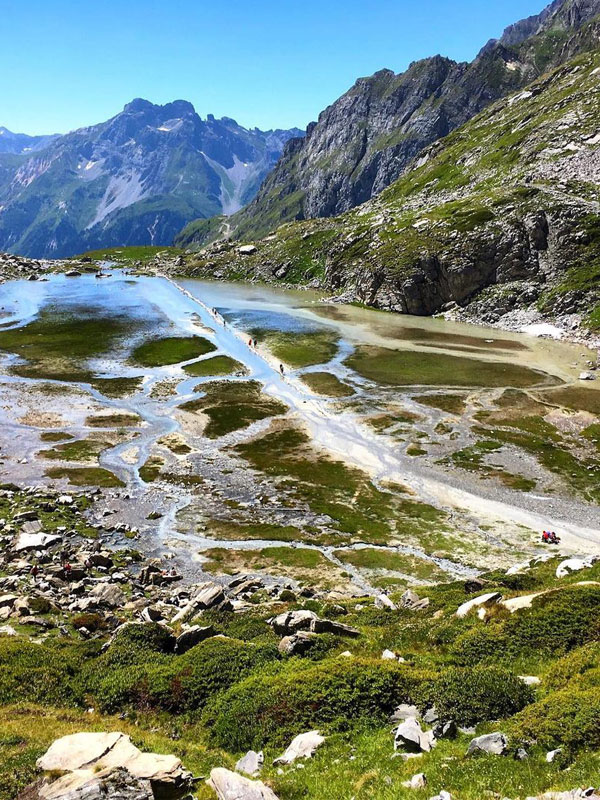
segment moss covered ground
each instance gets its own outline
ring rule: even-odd
[[[135,363],[147,367],[158,367],[171,365],[190,360],[206,354],[216,349],[214,345],[205,338],[196,336],[188,337],[167,337],[150,340],[140,345],[133,351],[132,358]]]
[[[218,355],[189,364],[184,367],[184,371],[189,375],[195,377],[204,377],[229,375],[240,371],[244,371],[244,367],[236,360],[228,356],[222,355]]]
[[[185,403],[180,407],[186,412],[200,412],[209,418],[203,434],[210,438],[218,438],[234,431],[245,428],[252,423],[269,417],[284,414],[288,409],[283,403],[263,393],[260,384],[255,381],[216,381],[200,385],[203,396]]]
[[[542,372],[508,362],[478,360],[445,354],[439,355],[410,350],[395,350],[370,346],[360,346],[344,363],[363,377],[385,385],[398,386],[420,385],[445,386],[449,385],[459,387],[468,386],[493,388],[506,386],[523,387],[557,383],[557,379]]]

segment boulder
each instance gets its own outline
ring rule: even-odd
[[[65,775],[52,782],[45,781],[23,792],[19,797],[23,800],[108,800],[112,798],[116,800],[154,800],[154,795],[150,781],[143,779],[137,778],[123,768],[101,770],[97,773],[86,770],[79,770]]]
[[[331,620],[317,618],[311,622],[310,630],[315,633],[330,633],[341,636],[356,637],[360,636],[360,632],[356,629],[350,626]]]
[[[306,759],[311,758],[316,750],[324,743],[325,739],[317,729],[306,733],[300,734],[294,738],[292,742],[281,756],[274,760],[273,764],[290,764],[300,758]]]
[[[556,569],[556,578],[564,578],[572,572],[579,571],[583,569],[592,567],[598,560],[598,556],[589,556],[587,557],[573,557],[561,562]]]
[[[429,598],[420,598],[416,592],[408,588],[403,594],[400,600],[400,604],[404,608],[417,611],[426,609],[429,605]]]
[[[507,737],[502,733],[490,733],[474,738],[470,743],[467,752],[467,756],[477,752],[483,752],[496,755],[503,755],[507,752],[508,744]]]
[[[397,606],[395,604],[388,596],[382,593],[376,596],[375,601],[375,607],[382,609],[388,609],[393,611],[397,610]]]
[[[457,617],[464,618],[469,612],[475,608],[487,608],[499,602],[502,598],[502,594],[498,592],[490,592],[476,597],[462,604],[455,613]]]
[[[199,643],[215,635],[214,629],[212,625],[202,627],[197,625],[189,628],[180,634],[177,638],[175,645],[175,653],[180,655],[186,652]]]
[[[226,597],[223,587],[219,585],[211,583],[207,583],[197,587],[190,601],[177,613],[173,619],[173,623],[182,622],[192,618],[203,611],[212,608],[217,608],[220,610],[232,610],[231,602]]]
[[[423,731],[420,724],[415,717],[409,717],[399,725],[395,732],[394,749],[402,748],[412,752],[430,752],[434,744],[434,740],[432,731]]]
[[[316,635],[300,631],[298,633],[282,638],[279,643],[278,648],[279,652],[287,656],[297,655],[301,655],[308,651],[314,644],[317,639]]]
[[[14,606],[17,600],[19,599],[17,595],[11,594],[7,594],[0,596],[0,610],[5,608],[11,610]]]
[[[61,541],[61,537],[57,535],[42,532],[32,533],[23,532],[19,535],[13,549],[18,552],[24,552],[30,550],[46,549],[55,543]]]
[[[256,246],[252,245],[243,245],[237,248],[240,255],[251,255],[257,252]]]
[[[396,722],[403,721],[412,717],[416,719],[419,715],[418,709],[415,705],[407,704],[400,704],[396,709],[390,718],[390,722]]]
[[[402,783],[404,787],[412,789],[418,789],[425,788],[427,784],[427,780],[424,773],[417,773],[411,777],[411,779]]]
[[[260,781],[254,781],[229,770],[222,768],[214,768],[211,772],[207,783],[216,793],[219,800],[279,800],[270,788]]]
[[[100,583],[95,586],[89,591],[88,596],[96,605],[105,606],[112,608],[122,607],[126,601],[126,597],[122,590],[117,585],[108,583]]]
[[[96,777],[104,770],[124,769],[132,776],[143,781],[149,781],[156,795],[166,798],[175,798],[188,791],[192,782],[192,775],[185,770],[179,758],[174,756],[143,753],[133,745],[129,737],[119,732],[108,733],[80,733],[69,735],[55,741],[44,755],[38,759],[37,767],[45,772],[58,773],[70,773],[83,781]]]
[[[270,620],[272,626],[275,633],[282,635],[289,635],[301,630],[304,631],[310,630],[313,622],[319,618],[314,612],[307,610],[297,610],[285,612]]]
[[[246,755],[239,759],[235,766],[235,770],[239,772],[243,772],[253,777],[259,774],[264,762],[264,755],[262,751],[258,752],[250,750]]]

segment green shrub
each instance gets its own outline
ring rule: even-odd
[[[533,691],[513,673],[500,667],[479,667],[472,668],[448,668],[435,683],[430,698],[442,720],[453,720],[461,725],[471,726],[483,721],[499,719],[511,716],[522,709],[534,699]]]
[[[257,674],[237,684],[210,704],[205,715],[205,719],[217,744],[233,751],[240,751],[253,747],[259,748],[268,743],[281,745],[303,731],[324,726],[331,730],[346,730],[357,723],[382,723],[399,702],[410,701],[431,677],[429,673],[423,673],[401,665],[374,660],[357,658],[351,660],[339,659],[310,664],[301,664],[296,658],[285,668],[273,674]]]
[[[524,654],[535,653],[541,656],[562,655],[584,643],[600,639],[600,589],[590,586],[574,587],[546,594],[534,599],[531,609],[522,609],[504,620],[483,625],[478,624],[457,638],[451,649],[461,664],[474,664],[491,658],[508,660]]]
[[[278,652],[275,646],[259,646],[225,638],[213,638],[199,644],[181,656],[164,656],[158,660],[150,658],[144,663],[130,664],[98,663],[93,673],[102,675],[100,680],[91,684],[97,705],[105,712],[114,713],[130,706],[140,710],[162,710],[174,713],[185,713],[201,709],[211,697],[245,677],[257,667],[278,659]]]
[[[108,627],[105,619],[101,614],[86,612],[73,617],[72,622],[73,625],[76,629],[85,628],[92,633],[100,630],[104,630]]]
[[[563,747],[571,755],[581,748],[591,751],[600,749],[600,688],[594,688],[581,690],[571,687],[551,694],[525,709],[514,718],[512,727],[516,736],[526,742],[533,741],[548,749]]]
[[[568,683],[572,681],[577,683],[579,687],[591,688],[593,686],[600,685],[600,642],[591,642],[578,648],[557,661],[553,666],[547,682],[555,689],[562,688]]]
[[[506,650],[510,649],[503,623],[498,624],[494,622],[486,625],[480,624],[474,626],[465,631],[455,639],[451,649],[459,663],[465,665],[476,664],[489,659],[499,660],[503,658]]]
[[[296,597],[295,593],[288,589],[284,589],[280,594],[278,599],[283,602],[295,602],[297,598]]]
[[[155,623],[136,623],[123,626],[116,634],[103,659],[103,665],[122,665],[142,663],[158,656],[173,652],[175,639],[171,631],[165,627]]]
[[[19,702],[35,702],[58,705],[74,703],[76,698],[73,686],[73,679],[79,667],[76,651],[47,642],[41,645],[19,639],[9,639],[3,636],[0,640],[0,705]]]
[[[277,641],[270,627],[264,620],[263,616],[251,613],[237,614],[232,612],[218,611],[204,612],[197,623],[203,625],[212,624],[216,632],[244,641],[250,641],[260,638]]]

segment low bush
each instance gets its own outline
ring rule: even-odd
[[[531,608],[518,611],[505,620],[493,621],[487,625],[477,625],[456,638],[451,650],[461,664],[473,664],[492,658],[496,660],[507,660],[524,654],[535,653],[541,656],[554,656],[563,654],[588,642],[600,639],[600,589],[592,586],[576,586],[540,596],[534,600]]]
[[[547,749],[563,747],[568,755],[573,755],[579,750],[584,748],[589,751],[597,750],[600,746],[600,688],[587,689],[569,688],[552,693],[545,698],[523,710],[514,719],[511,726],[516,737],[526,742],[534,742]]]
[[[156,623],[136,623],[125,625],[118,631],[103,658],[103,665],[108,666],[124,666],[130,664],[143,663],[166,654],[172,653],[175,645],[175,638],[169,629]]]
[[[183,713],[196,711],[202,708],[210,698],[245,677],[257,667],[262,666],[279,658],[277,648],[273,646],[260,646],[220,637],[201,642],[182,656],[164,656],[158,660],[150,658],[145,663],[129,664],[101,663],[103,659],[98,659],[94,673],[101,675],[100,681],[92,682],[91,690],[98,707],[109,713],[114,713],[128,707],[140,710],[162,710],[174,713]]]
[[[432,680],[432,675],[397,664],[375,660],[355,658],[351,660],[339,659],[304,665],[295,660],[277,673],[254,675],[234,686],[210,704],[205,714],[205,719],[217,744],[234,751],[241,751],[252,747],[259,748],[268,743],[282,745],[301,732],[315,728],[325,727],[331,731],[344,731],[358,723],[382,723],[400,702],[410,702],[423,688],[423,684]]]
[[[76,650],[46,642],[42,645],[19,639],[10,639],[3,636],[0,640],[0,705],[21,702],[37,702],[45,704],[63,705],[76,702],[76,695],[73,686],[73,680],[79,668],[79,661]]]
[[[568,682],[573,681],[587,688],[596,685],[600,686],[600,642],[591,642],[573,651],[556,662],[547,680],[555,688],[563,688]]]
[[[436,709],[441,720],[453,720],[460,725],[471,726],[487,720],[494,720],[508,717],[521,710],[534,700],[534,693],[519,677],[502,667],[481,666],[473,668],[448,668],[435,683],[429,699]]]
[[[72,618],[72,624],[77,629],[84,628],[93,633],[104,630],[108,627],[105,618],[100,614],[88,612],[77,615]]]

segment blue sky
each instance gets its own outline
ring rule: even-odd
[[[385,67],[402,72],[411,61],[439,52],[459,60],[471,60],[488,38],[499,35],[507,24],[541,10],[545,0],[394,0],[227,0],[9,0],[0,0],[0,27],[2,46],[0,85],[0,124],[16,132],[37,133],[62,132],[110,118],[135,96],[162,103],[175,99],[190,100],[201,115],[231,116],[247,127],[303,127],[359,78]]]

